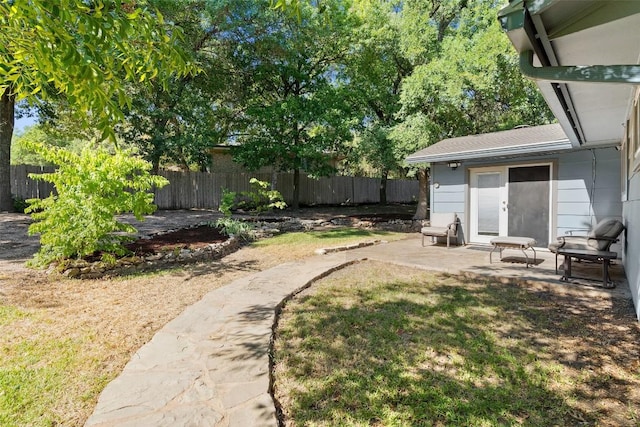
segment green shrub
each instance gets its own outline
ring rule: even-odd
[[[220,203],[219,210],[222,213],[226,216],[230,216],[233,210],[237,209],[236,203],[235,201],[237,194],[236,192],[229,191],[225,189],[222,190],[222,195]]]
[[[255,204],[255,211],[262,212],[274,209],[285,209],[287,205],[284,201],[283,197],[279,191],[275,190],[268,190],[270,184],[267,182],[259,180],[255,178],[251,178],[250,181],[253,191],[249,192]]]
[[[241,209],[255,213],[265,212],[274,209],[283,209],[287,206],[280,192],[276,190],[268,190],[270,184],[251,177],[250,182],[252,190],[238,193],[223,189],[219,210],[226,216],[230,216],[232,211]]]
[[[153,194],[149,192],[153,187],[161,187],[169,183],[165,178],[149,174],[152,165],[138,157],[132,150],[117,150],[113,154],[102,148],[96,149],[84,148],[80,154],[73,153],[64,149],[32,143],[31,148],[58,167],[54,173],[32,174],[30,178],[54,183],[57,192],[44,199],[28,199],[29,206],[26,211],[31,214],[34,222],[29,228],[29,234],[40,234],[41,249],[30,263],[34,266],[45,266],[55,260],[91,255],[97,252],[104,252],[121,255],[127,252],[122,244],[133,239],[130,234],[136,231],[133,226],[117,221],[116,215],[131,212],[141,221],[144,215],[153,213],[157,207],[153,203]]]
[[[244,240],[252,240],[253,236],[252,232],[254,228],[249,224],[243,221],[242,221],[228,217],[224,217],[217,220],[214,226],[220,228],[222,233],[231,236],[235,236]]]

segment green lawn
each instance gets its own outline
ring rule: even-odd
[[[253,248],[257,248],[266,254],[277,258],[296,259],[300,259],[313,255],[316,249],[335,247],[352,243],[365,242],[379,240],[393,241],[407,238],[407,233],[394,232],[377,230],[369,230],[357,228],[337,228],[320,231],[294,232],[281,234],[268,239],[259,240],[251,244]]]
[[[602,367],[598,362],[608,349],[597,349],[580,369],[562,362],[565,340],[575,339],[574,334],[589,336],[588,311],[582,320],[552,310],[539,293],[527,291],[518,287],[474,281],[376,263],[366,262],[340,271],[319,282],[287,304],[280,319],[274,350],[275,395],[281,404],[287,425],[306,426],[491,426],[514,425],[542,426],[571,425],[637,425],[639,399],[635,391],[640,384],[640,376],[633,366]],[[608,392],[623,400],[621,412],[596,408]],[[600,386],[598,391],[594,385],[605,374],[618,380]],[[628,337],[631,342],[638,339],[637,328]],[[590,348],[594,348],[588,338],[581,339]]]

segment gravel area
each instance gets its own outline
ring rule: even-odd
[[[23,264],[39,250],[39,236],[28,236],[28,228],[31,223],[30,217],[24,214],[10,213],[1,213],[0,218],[0,270],[4,272],[17,271],[29,271]],[[145,217],[145,221],[139,222],[131,215],[123,215],[122,220],[135,226],[140,236],[147,236],[167,231],[216,220],[221,215],[217,212],[204,210],[176,210],[174,211],[159,211],[152,215]]]

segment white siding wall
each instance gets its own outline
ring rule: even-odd
[[[636,173],[629,181],[628,192],[628,201],[624,203],[623,211],[624,217],[624,223],[626,227],[626,250],[623,260],[625,267],[625,271],[633,299],[637,317],[640,319],[640,173]]]

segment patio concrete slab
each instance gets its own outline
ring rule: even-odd
[[[453,274],[459,274],[489,276],[501,281],[527,282],[540,286],[551,287],[562,293],[576,293],[582,295],[591,293],[619,298],[631,299],[629,288],[620,260],[613,261],[609,274],[616,285],[614,289],[604,289],[599,286],[602,275],[601,265],[589,263],[574,263],[572,269],[576,276],[596,279],[592,280],[575,279],[568,283],[560,280],[562,271],[555,272],[555,255],[544,249],[536,249],[536,264],[527,268],[525,255],[519,249],[504,249],[501,261],[497,249],[493,254],[493,262],[490,263],[491,246],[479,245],[451,246],[448,250],[445,245],[433,245],[421,247],[419,235],[407,239],[382,245],[371,246],[347,252],[347,259],[367,258],[386,262],[401,266],[419,268]],[[560,269],[562,265],[562,255],[558,260]],[[529,253],[529,261],[533,257]]]
[[[277,309],[284,299],[331,272],[352,263],[367,259],[387,262],[391,268],[414,267],[454,274],[487,275],[500,280],[525,281],[563,293],[596,294],[619,298],[631,298],[619,264],[612,267],[612,274],[619,283],[614,290],[561,282],[555,271],[554,254],[539,251],[536,265],[526,268],[522,254],[505,251],[503,261],[489,262],[490,247],[472,246],[447,248],[442,246],[421,247],[420,235],[416,234],[405,240],[379,244],[348,251],[315,256],[299,262],[287,263],[236,281],[212,292],[186,310],[157,333],[152,340],[136,352],[121,374],[105,388],[92,415],[85,426],[277,426],[276,412],[270,395],[269,350],[272,331]]]

